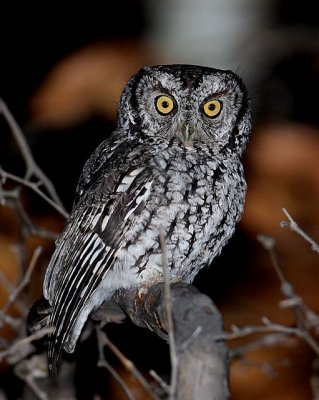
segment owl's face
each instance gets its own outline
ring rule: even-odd
[[[122,96],[119,111],[119,124],[121,128],[128,128],[131,135],[140,137],[144,139],[150,138],[154,141],[166,141],[172,145],[183,146],[188,149],[200,146],[208,146],[215,154],[224,151],[241,154],[245,147],[250,131],[250,122],[249,99],[243,83],[234,73],[205,67],[182,65],[145,67],[130,80]]]

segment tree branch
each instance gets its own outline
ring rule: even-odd
[[[105,358],[104,353],[104,347],[106,343],[106,334],[99,328],[101,327],[97,327],[96,330],[97,339],[98,347],[98,352],[99,356],[98,363],[98,367],[107,369],[108,371],[119,385],[129,400],[134,400],[134,397],[133,397],[129,388],[121,377],[116,371],[107,361]]]
[[[307,330],[300,329],[299,327],[289,327],[271,322],[268,318],[264,317],[263,316],[262,321],[265,324],[261,326],[246,326],[242,328],[239,328],[235,326],[232,327],[232,332],[222,337],[230,340],[240,338],[260,333],[264,334],[271,333],[281,333],[294,336],[304,341],[316,355],[318,358],[319,354],[319,345],[316,341],[310,334]]]
[[[68,214],[65,210],[63,206],[61,208],[60,204],[53,200],[49,197],[43,192],[39,189],[39,185],[26,179],[21,178],[15,175],[5,171],[4,169],[0,167],[0,176],[2,179],[2,181],[7,181],[5,180],[9,179],[22,185],[31,189],[32,190],[42,198],[52,207],[56,210],[65,218],[67,218]]]
[[[287,280],[278,259],[277,253],[275,247],[275,239],[271,237],[264,235],[258,235],[258,239],[264,248],[264,249],[268,251],[273,265],[277,275],[281,284],[281,291],[286,299],[280,305],[291,308],[295,318],[297,324],[300,329],[304,329],[305,327],[304,319],[303,314],[303,302],[301,298],[295,294],[293,285]]]
[[[62,211],[65,214],[67,214],[62,203],[57,194],[54,186],[51,181],[44,173],[34,160],[32,153],[20,128],[3,100],[0,97],[0,111],[3,115],[7,122],[11,130],[11,132],[21,152],[23,158],[25,162],[26,166],[25,180],[29,180],[32,176],[34,176],[39,179],[48,192],[50,194],[51,198]]]
[[[185,283],[172,283],[171,287],[172,315],[175,335],[176,351],[178,360],[176,400],[189,400],[193,399],[202,400],[224,400],[229,398],[228,377],[228,353],[224,342],[221,316],[209,297],[200,293],[192,286]],[[149,328],[162,338],[167,339],[168,327],[167,310],[165,304],[165,291],[164,284],[160,283],[148,288],[147,293],[132,289],[119,290],[112,298],[137,326]]]
[[[27,270],[23,277],[23,278],[19,285],[15,287],[15,288],[11,294],[9,295],[7,303],[5,305],[2,310],[5,314],[10,306],[10,305],[14,303],[21,292],[29,283],[34,269],[38,259],[43,250],[41,246],[38,246],[34,251],[29,265]]]

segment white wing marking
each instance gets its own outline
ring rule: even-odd
[[[105,215],[107,216],[104,216],[102,223],[101,229],[103,230],[101,231],[104,231],[109,220],[110,216],[109,215]]]

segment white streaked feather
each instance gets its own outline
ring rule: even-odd
[[[129,188],[130,186],[136,178],[144,169],[145,168],[138,168],[128,173],[130,174],[125,175],[118,186],[116,192],[126,192]]]
[[[90,265],[91,263],[91,259],[95,256],[96,252],[96,248],[101,245],[102,249],[106,246],[104,244],[98,236],[94,244],[92,249],[91,250],[87,255],[83,261],[83,264],[86,264],[90,258]]]
[[[127,212],[124,218],[124,221],[126,221],[135,211],[138,206],[142,201],[146,201],[150,194],[150,189],[152,185],[153,181],[150,181],[146,183],[141,190],[144,188],[146,189],[145,193],[142,195],[138,196],[135,200],[135,206]]]
[[[127,288],[136,285],[138,281],[138,268],[130,268],[129,270],[122,268],[119,264],[117,267],[107,271],[108,279],[103,279],[101,283],[97,288],[77,317],[75,325],[69,333],[64,347],[67,352],[73,352],[77,341],[84,325],[93,309],[97,309],[103,302],[108,300],[113,294],[115,290],[119,287]]]
[[[121,192],[126,192],[126,191],[128,187],[128,185],[126,184],[121,183],[117,188],[116,192],[118,193]]]
[[[102,212],[101,212],[97,214],[96,214],[91,223],[90,228],[93,229],[94,229],[94,228],[99,220],[102,214]]]
[[[136,206],[129,210],[126,214],[124,218],[124,221],[126,221],[135,211],[138,206],[138,204],[136,204]]]
[[[105,246],[104,246],[102,247],[101,247],[95,251],[89,262],[89,265],[92,265],[95,261],[96,259],[101,253],[105,248]]]
[[[83,259],[84,255],[85,255],[88,248],[89,248],[93,241],[95,241],[98,237],[99,236],[95,233],[92,235],[88,235],[86,236],[84,242],[85,246],[82,250],[81,248],[81,254],[79,256],[80,260]]]
[[[146,201],[150,193],[150,189],[153,183],[153,181],[152,181],[145,183],[144,187],[146,190],[144,194],[136,198],[136,203],[137,205],[141,203],[142,201]]]
[[[104,216],[101,227],[102,231],[104,231],[104,229],[105,229],[110,217],[111,216],[107,215],[105,216]]]
[[[126,184],[129,186],[130,186],[130,184],[134,181],[135,177],[136,176],[132,176],[129,174],[130,175],[126,175],[122,180],[121,183]]]
[[[96,264],[92,272],[94,275],[97,272],[101,265],[105,260],[106,259],[106,255],[104,255]],[[108,248],[109,250],[109,247]]]
[[[144,167],[140,167],[142,168],[138,168],[133,170],[128,174],[133,177],[133,176],[135,177],[141,173],[145,168]]]

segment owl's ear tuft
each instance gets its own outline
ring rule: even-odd
[[[136,100],[135,99],[135,93],[137,84],[140,79],[139,77],[140,73],[135,74],[137,75],[132,76],[128,83],[125,87],[121,96],[117,111],[118,115],[117,122],[118,120],[117,127],[123,129],[123,127],[128,129],[138,124],[139,118],[135,104]]]

